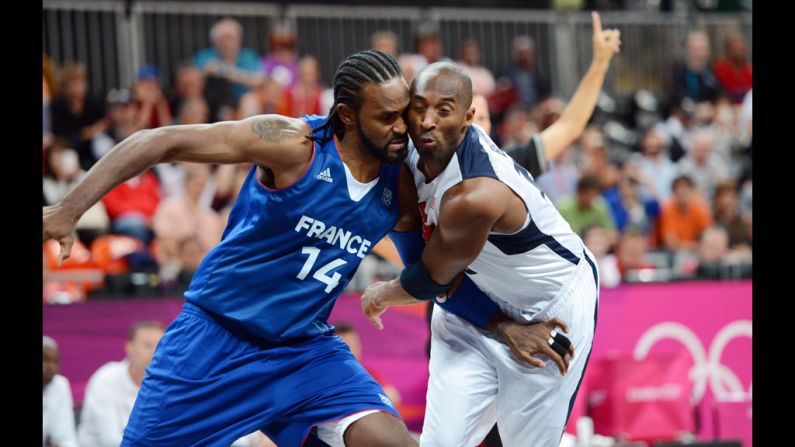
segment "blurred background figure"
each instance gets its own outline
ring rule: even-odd
[[[401,404],[401,397],[399,392],[381,373],[365,363],[362,358],[362,349],[361,340],[358,332],[352,324],[345,322],[336,322],[334,325],[336,329],[334,334],[339,336],[348,346],[354,356],[370,374],[383,388],[385,392],[395,406]]]
[[[58,373],[60,369],[60,356],[58,345],[51,337],[43,336],[43,411],[42,421],[43,433],[43,447],[78,447],[77,441],[72,396],[69,380]]]
[[[268,37],[267,47],[269,52],[261,61],[261,72],[268,78],[276,82],[283,88],[292,87],[297,80],[299,72],[299,58],[295,47],[296,43],[296,38],[292,26],[287,22],[280,22],[276,24]]]
[[[161,322],[151,321],[139,321],[130,328],[125,346],[126,357],[121,361],[112,361],[102,366],[92,375],[87,384],[81,415],[78,437],[81,446],[114,447],[120,444],[126,426],[146,370],[152,359],[156,347],[165,330],[165,326]]]

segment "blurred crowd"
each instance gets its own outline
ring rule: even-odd
[[[751,164],[752,130],[752,72],[747,41],[737,33],[720,42],[711,42],[706,33],[694,29],[682,44],[683,59],[672,64],[673,83],[669,91],[638,91],[627,97],[601,96],[588,128],[577,142],[550,161],[550,169],[535,180],[599,259],[605,287],[625,281],[647,281],[691,278],[737,278],[750,276],[752,232],[752,187]],[[333,91],[322,83],[319,62],[312,54],[299,54],[294,27],[288,22],[275,24],[261,53],[242,46],[244,30],[238,21],[228,18],[215,22],[209,34],[210,47],[184,58],[175,73],[164,73],[151,64],[139,68],[132,85],[115,87],[100,98],[89,95],[87,66],[74,62],[56,63],[45,54],[43,78],[43,204],[57,203],[108,150],[138,130],[178,124],[200,124],[270,113],[299,117],[305,114],[325,114],[333,102]],[[58,243],[51,241],[44,245],[45,302],[81,301],[90,290],[124,294],[181,293],[204,255],[220,240],[227,218],[250,165],[160,164],[116,187],[81,218],[72,258],[57,267]],[[416,27],[413,50],[400,49],[398,35],[386,30],[372,34],[369,46],[395,56],[408,82],[428,63],[445,60],[458,62],[471,76],[483,125],[501,147],[522,145],[559,118],[566,99],[552,90],[550,79],[537,65],[537,48],[531,36],[518,36],[513,40],[511,64],[494,71],[482,65],[480,43],[470,38],[460,41],[456,55],[444,55],[439,25],[429,21]],[[388,269],[372,268],[373,258],[361,269],[368,277],[351,285],[359,288]],[[79,276],[76,271],[102,271],[102,281]],[[173,89],[164,89],[164,76],[173,76]]]

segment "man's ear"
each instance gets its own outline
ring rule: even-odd
[[[354,126],[356,123],[356,116],[352,108],[345,104],[337,104],[337,113],[344,125],[349,126]]]

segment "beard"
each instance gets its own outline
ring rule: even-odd
[[[389,144],[395,140],[391,140],[383,146],[378,146],[377,144],[367,137],[358,119],[356,124],[358,136],[367,151],[369,153],[381,161],[391,164],[398,164],[406,158],[408,151],[408,136],[403,134],[403,138],[406,140],[406,144],[401,150],[394,154],[389,153]]]

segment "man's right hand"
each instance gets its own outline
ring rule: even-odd
[[[593,11],[592,15],[593,33],[592,37],[594,54],[593,55],[594,60],[608,65],[614,54],[619,52],[621,43],[620,36],[620,31],[616,29],[611,29],[603,30],[599,13]]]
[[[528,324],[522,324],[506,318],[494,325],[494,330],[508,346],[513,354],[520,360],[537,367],[541,368],[545,367],[545,361],[533,355],[538,354],[545,354],[557,364],[562,375],[567,374],[569,364],[574,355],[573,345],[569,346],[567,354],[562,358],[549,344],[550,332],[560,327],[567,334],[569,329],[565,322],[557,318],[543,322]]]
[[[72,246],[76,238],[75,232],[75,228],[77,220],[70,216],[58,205],[43,207],[43,243],[49,239],[53,239],[58,241],[61,248],[58,260],[58,266],[69,257]]]

